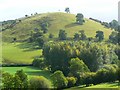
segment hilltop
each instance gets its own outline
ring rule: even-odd
[[[85,23],[82,25],[75,24],[76,19],[74,14],[70,14],[66,13],[57,12],[55,13],[47,13],[39,14],[31,16],[26,17],[16,20],[16,24],[13,24],[13,26],[9,28],[5,29],[7,30],[2,31],[3,41],[11,41],[13,37],[14,38],[17,38],[18,41],[24,40],[28,39],[31,33],[31,31],[35,29],[36,28],[41,29],[40,24],[40,22],[43,17],[47,17],[47,21],[48,20],[50,24],[48,28],[48,34],[47,32],[46,36],[51,33],[52,34],[56,37],[58,37],[58,33],[60,29],[64,29],[67,33],[68,37],[73,37],[75,33],[81,31],[79,30],[84,30],[86,35],[89,37],[95,37],[96,31],[100,30],[104,32],[105,39],[108,39],[109,36],[112,31],[112,30],[109,29],[99,23],[92,20],[88,19],[85,18]]]

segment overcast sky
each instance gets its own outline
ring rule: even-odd
[[[30,15],[32,13],[39,12],[37,13],[54,12],[58,12],[58,10],[64,12],[65,7],[69,7],[71,12],[72,13],[76,14],[77,13],[83,13],[84,16],[88,18],[91,17],[102,20],[103,21],[110,21],[114,19],[118,20],[118,1],[120,0],[0,0],[0,21],[15,19],[17,18],[24,17],[25,14]]]

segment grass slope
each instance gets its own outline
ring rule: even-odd
[[[34,57],[39,56],[42,54],[42,50],[40,49],[36,49],[38,50],[29,47],[33,46],[31,44],[31,46],[27,43],[28,44],[24,43],[3,43],[2,48],[2,53],[3,63],[11,63],[24,64],[28,64],[32,63],[32,62],[34,58]]]
[[[6,30],[2,32],[3,34],[3,41],[9,41],[14,37],[18,38],[16,39],[18,40],[22,40],[27,39],[30,35],[31,30],[35,30],[33,29],[36,28],[41,29],[39,22],[43,17],[47,17],[49,18],[50,26],[48,28],[48,33],[51,33],[55,35],[55,37],[58,37],[58,33],[60,29],[65,29],[68,35],[68,37],[73,37],[73,35],[77,32],[81,30],[84,30],[87,36],[90,37],[95,37],[96,31],[100,30],[104,32],[105,36],[105,37],[107,40],[109,36],[112,31],[112,30],[106,28],[99,23],[96,22],[88,19],[85,19],[85,21],[84,25],[79,25],[75,24],[76,19],[74,14],[70,14],[58,12],[56,13],[48,13],[40,14],[33,16],[25,18],[23,18],[21,22],[17,24],[12,28],[11,28],[8,30]]]
[[[119,90],[120,89],[118,85],[118,82],[114,82],[116,83],[103,83],[96,85],[95,85],[88,87],[81,86],[69,88],[65,90]]]

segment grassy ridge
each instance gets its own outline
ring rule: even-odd
[[[3,43],[2,52],[3,63],[11,63],[24,64],[28,64],[32,63],[32,62],[34,58],[34,57],[39,56],[42,54],[42,50],[41,49],[35,50],[37,49],[29,48],[33,45],[29,46],[31,45],[24,43]]]
[[[44,17],[48,17],[49,18],[50,26],[48,28],[48,34],[50,33],[54,34],[55,37],[58,37],[58,33],[60,29],[65,29],[68,35],[68,37],[73,37],[73,35],[77,32],[81,30],[84,30],[87,36],[90,37],[95,37],[96,31],[100,30],[104,32],[105,36],[105,39],[108,39],[109,36],[112,31],[112,30],[106,28],[99,23],[96,22],[88,19],[85,19],[85,21],[84,25],[79,25],[75,24],[76,19],[74,14],[70,14],[57,12],[58,13],[50,13],[40,14],[26,18],[22,19],[22,21],[14,26],[15,27],[8,29],[10,30],[6,30],[2,32],[3,34],[3,41],[8,41],[12,39],[14,37],[16,37],[18,41],[19,40],[23,40],[27,39],[30,35],[31,30],[35,30],[33,29],[36,28],[41,29],[39,21]]]

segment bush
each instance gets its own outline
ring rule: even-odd
[[[59,30],[59,39],[62,40],[66,40],[67,38],[67,32],[66,34],[65,30],[61,30],[63,29]]]
[[[97,83],[111,82],[116,81],[118,76],[117,73],[117,68],[113,65],[107,65],[105,66],[99,70],[97,71],[95,79],[95,83],[96,83],[99,84]]]
[[[58,71],[54,72],[51,76],[51,78],[53,82],[54,87],[57,88],[63,88],[67,87],[68,82],[66,78],[62,72],[63,71]]]
[[[49,38],[53,38],[54,36],[54,35],[50,33],[49,36]]]
[[[68,85],[68,87],[71,87],[75,85],[77,79],[74,77],[67,77]]]
[[[81,80],[83,81],[82,84],[86,84],[86,86],[91,86],[89,85],[94,83],[94,81],[96,73],[92,72],[87,72],[85,73],[81,76]]]
[[[45,58],[35,58],[32,63],[34,67],[39,67],[37,68],[44,69],[45,68],[44,59]]]
[[[89,70],[85,63],[84,64],[83,60],[81,60],[78,58],[72,58],[70,62],[70,73],[74,74],[72,75],[76,77],[79,75],[81,74],[79,73],[88,72],[89,72]]]
[[[17,71],[16,70],[15,77],[16,79],[17,77],[20,81],[22,85],[21,88],[28,88],[28,80],[27,75],[22,69]]]
[[[28,88],[28,82],[27,75],[22,71],[24,70],[18,70],[15,74],[15,75],[10,74],[8,73],[4,73],[3,71],[2,76],[3,76],[2,79],[3,88],[10,90],[9,89],[17,88],[21,89],[25,88],[23,89]]]
[[[119,81],[120,83],[120,67],[117,71],[118,78],[117,76],[117,78]]]
[[[47,89],[51,87],[51,84],[45,77],[41,76],[34,76],[36,77],[32,77],[30,80],[30,88],[37,89]]]

